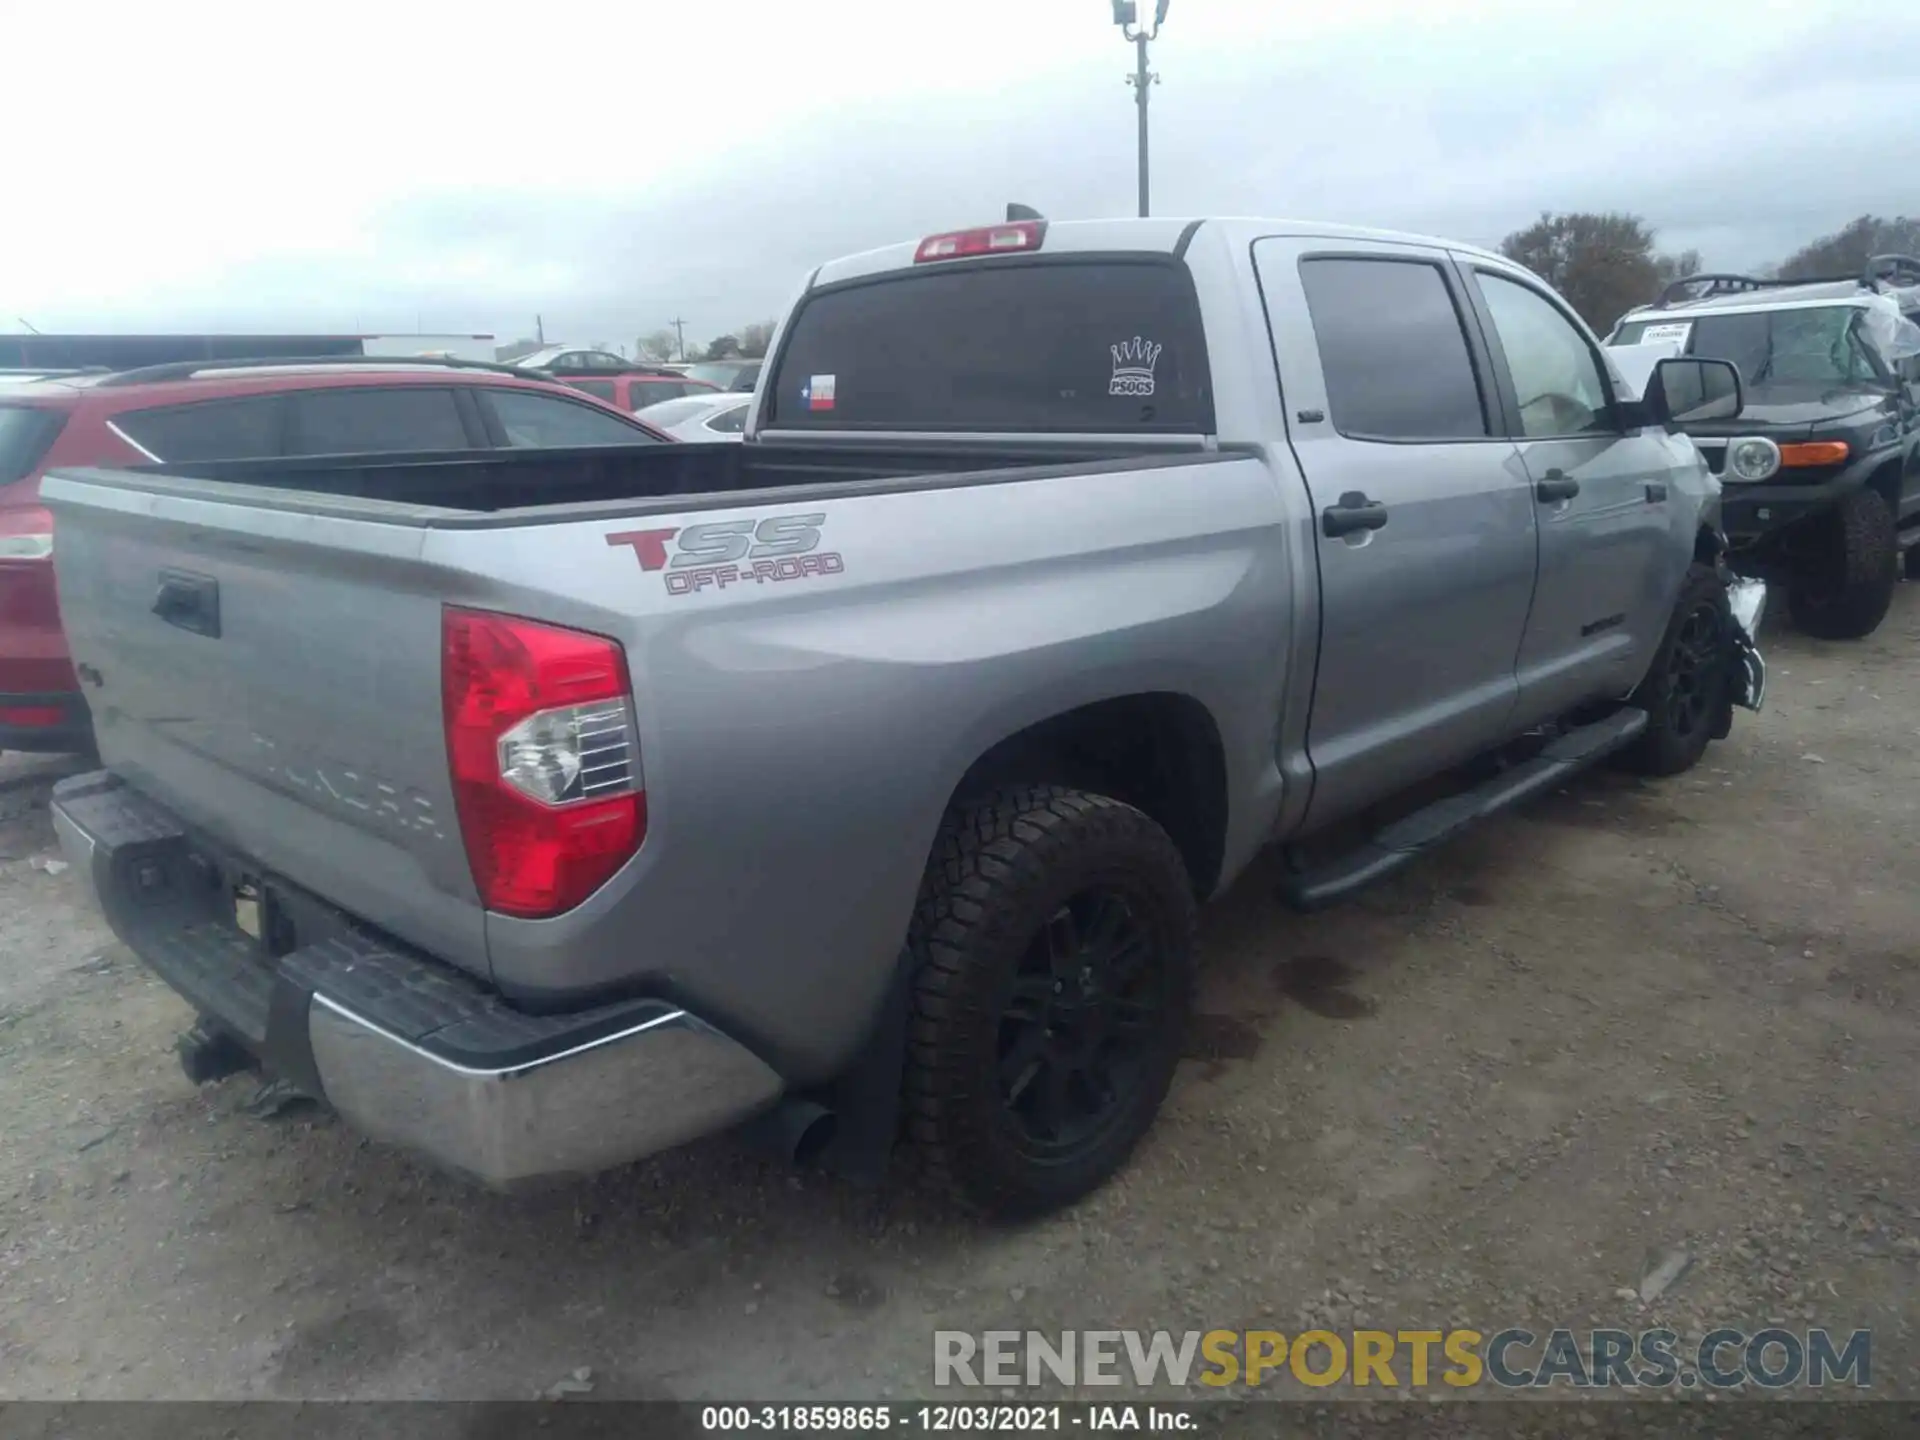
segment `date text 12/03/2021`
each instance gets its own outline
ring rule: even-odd
[[[702,1431],[718,1434],[829,1432],[848,1433],[920,1432],[932,1434],[971,1433],[1139,1432],[1169,1434],[1193,1433],[1201,1428],[1199,1408],[1149,1404],[1104,1404],[1087,1402],[1069,1405],[976,1404],[972,1403],[841,1405],[723,1405],[702,1407]]]

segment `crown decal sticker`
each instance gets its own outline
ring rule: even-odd
[[[1152,396],[1155,392],[1155,367],[1163,348],[1160,344],[1136,337],[1110,346],[1112,373],[1109,389],[1110,396]]]

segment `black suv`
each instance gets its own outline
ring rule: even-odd
[[[1723,485],[1724,523],[1735,569],[1782,584],[1797,625],[1824,638],[1859,638],[1875,630],[1887,611],[1904,552],[1907,576],[1920,579],[1920,257],[1879,256],[1854,278],[1782,281],[1720,274],[1695,276],[1668,287],[1656,304],[1627,314],[1607,339],[1610,346],[1670,342],[1683,354],[1732,360],[1744,377],[1745,407],[1738,421],[1685,426]]]

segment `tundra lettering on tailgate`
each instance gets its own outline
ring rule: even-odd
[[[605,538],[610,546],[630,546],[644,572],[664,572],[665,588],[670,595],[687,595],[708,587],[720,589],[750,582],[756,584],[843,573],[844,563],[838,552],[818,552],[825,515],[818,513],[718,521],[680,527],[610,533]]]

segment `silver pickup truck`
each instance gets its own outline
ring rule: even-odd
[[[1324,906],[1475,821],[1611,755],[1657,775],[1686,770],[1760,692],[1757,585],[1728,588],[1712,478],[1679,424],[1739,412],[1739,375],[1722,361],[1667,360],[1633,393],[1589,332],[1541,282],[1491,253],[1419,238],[1287,222],[1142,220],[994,225],[865,253],[817,269],[778,330],[744,443],[476,455],[337,457],[53,475],[60,602],[107,769],[60,785],[53,817],[118,935],[199,1014],[181,1053],[200,1079],[257,1063],[372,1133],[501,1187],[606,1167],[744,1121],[797,1152],[871,1171],[903,1135],[966,1201],[999,1215],[1038,1211],[1079,1197],[1120,1166],[1163,1102],[1188,1014],[1194,907],[1278,844],[1295,905]]]

